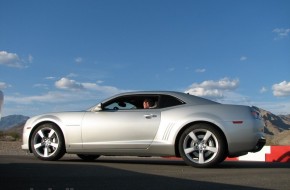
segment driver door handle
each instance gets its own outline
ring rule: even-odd
[[[146,114],[144,116],[146,119],[150,119],[158,116],[154,114]]]

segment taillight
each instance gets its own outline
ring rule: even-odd
[[[254,118],[254,119],[258,119],[261,120],[261,116],[259,112],[252,108],[251,111],[251,113]]]

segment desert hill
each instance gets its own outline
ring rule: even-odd
[[[290,145],[290,115],[276,115],[268,111],[264,110],[260,108],[255,108],[260,111],[259,112],[265,123],[265,132],[267,140],[267,144],[270,145]]]

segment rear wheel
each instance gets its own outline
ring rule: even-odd
[[[78,157],[85,161],[93,161],[100,157],[100,155],[89,155],[81,154],[77,154]]]
[[[52,161],[53,160],[57,160],[61,158],[65,153],[65,148],[64,139],[62,133],[59,128],[55,125],[51,123],[47,123],[38,127],[33,133],[30,141],[30,145],[33,153],[36,157],[42,160]]]
[[[179,148],[180,154],[184,161],[189,165],[195,167],[210,167],[215,165],[224,160],[226,156],[226,143],[221,133],[216,129],[212,126],[208,124],[196,124],[186,129],[184,132],[183,132],[179,141]]]

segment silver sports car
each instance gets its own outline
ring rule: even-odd
[[[181,92],[157,91],[133,92],[119,94],[103,101],[95,106],[85,111],[54,113],[36,116],[29,119],[24,126],[22,149],[32,152],[38,158],[44,160],[59,160],[65,153],[76,154],[83,160],[93,160],[102,155],[137,156],[174,156],[181,157],[189,165],[196,167],[210,167],[224,161],[226,157],[234,157],[243,155],[249,152],[257,152],[265,145],[264,130],[264,124],[258,112],[253,107],[238,105],[228,105],[222,104]]]

